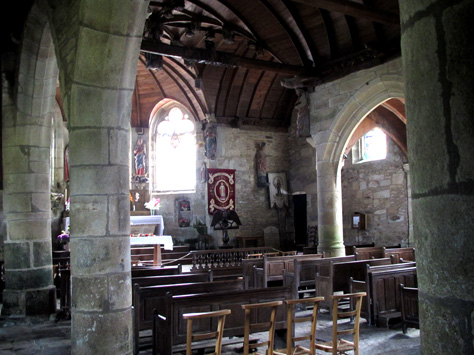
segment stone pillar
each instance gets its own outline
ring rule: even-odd
[[[3,305],[2,314],[21,317],[30,316],[48,316],[56,311],[55,288],[53,284],[52,264],[50,180],[50,150],[52,105],[58,72],[50,40],[50,32],[37,21],[25,30],[28,40],[23,43],[19,77],[18,91],[14,97],[9,95],[13,90],[2,77],[2,144],[4,183],[3,205],[5,218],[6,232],[4,236],[4,249],[6,284],[3,293]]]
[[[408,149],[412,182],[412,195],[419,289],[421,349],[423,354],[474,354],[474,243],[473,232],[474,210],[474,165],[471,160],[474,149],[474,99],[473,95],[474,71],[474,28],[472,24],[474,13],[474,0],[454,1],[430,0],[424,1],[400,0],[402,30],[402,56],[406,80],[406,100]]]
[[[69,147],[71,207],[70,211],[71,231],[72,317],[71,330],[71,348],[73,354],[132,354],[132,338],[131,283],[129,189],[130,120],[132,96],[142,34],[148,1],[126,1],[106,0],[98,2],[87,2],[81,9],[80,34],[76,56],[77,63],[71,86],[70,101]]]
[[[319,238],[318,253],[325,252],[327,256],[341,256],[345,255],[343,239],[342,204],[341,179],[339,162],[328,157],[334,148],[334,144],[330,144],[323,142],[319,135],[316,135],[316,162],[317,184],[318,218],[318,240]]]
[[[416,244],[414,244],[413,229],[413,220],[412,197],[412,192],[410,172],[409,164],[403,164],[403,169],[406,175],[407,200],[408,232],[407,242],[405,246],[402,243],[402,247],[412,247]]]

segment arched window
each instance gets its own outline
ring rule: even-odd
[[[353,150],[353,161],[354,163],[370,161],[378,160],[382,160],[386,158],[387,152],[386,134],[380,129],[376,128],[368,132],[354,145]]]
[[[188,192],[195,191],[196,183],[196,146],[195,125],[183,111],[178,107],[173,107],[168,111],[166,116],[160,119],[155,126],[153,137],[154,141],[154,168],[153,191],[159,193]]]

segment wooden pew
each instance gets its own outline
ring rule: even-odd
[[[324,296],[325,300],[320,303],[320,307],[328,308],[332,315],[332,301],[331,296],[336,292],[350,293],[350,282],[351,278],[360,279],[365,275],[367,265],[384,265],[391,264],[390,258],[378,258],[380,259],[357,260],[351,261],[335,262],[331,261],[328,266],[327,273],[317,273],[315,277],[315,284],[316,296]]]
[[[275,287],[266,289],[254,289],[229,292],[229,291],[187,295],[174,295],[168,294],[156,309],[154,318],[153,335],[153,354],[170,355],[177,350],[177,344],[183,344],[186,340],[186,323],[182,318],[182,314],[192,312],[204,312],[223,309],[231,309],[232,313],[226,317],[224,333],[224,337],[241,336],[244,334],[244,311],[241,307],[242,304],[246,304],[264,302],[276,300],[282,300],[291,299],[291,290],[287,287]],[[276,329],[286,329],[286,306],[284,305],[277,311]],[[209,324],[202,324],[203,330],[210,330]]]
[[[384,248],[385,257],[392,257],[393,259],[393,263],[399,263],[402,261],[415,261],[415,248]]]
[[[419,317],[418,294],[418,288],[412,287],[406,287],[401,283],[400,288],[401,316],[402,330],[405,335],[408,327],[413,327],[419,330]]]
[[[131,267],[131,274],[132,278],[135,277],[156,276],[165,275],[176,275],[182,273],[182,265],[172,265],[174,266],[156,267],[151,266],[135,267]]]
[[[376,258],[384,258],[385,256],[385,252],[384,247],[353,247],[353,255],[357,256],[356,257],[356,260],[364,260]]]
[[[354,248],[359,248],[374,247],[375,245],[375,243],[373,242],[369,244],[347,245],[345,245],[345,249],[346,255],[354,255]]]
[[[259,258],[254,258],[246,259],[242,260],[242,273],[244,280],[244,285],[245,289],[254,288],[255,283],[254,276],[254,267],[263,268],[263,257]]]
[[[297,259],[294,262],[294,272],[284,271],[283,280],[284,286],[291,286],[293,293],[293,298],[296,299],[301,297],[306,292],[315,293],[315,280],[316,274],[320,272],[321,268],[328,269],[327,265],[331,262],[355,261],[355,255],[351,255],[349,256],[333,257],[325,258]]]
[[[394,270],[404,268],[412,267],[416,267],[416,262],[407,262],[403,263],[384,265],[367,265],[365,273],[363,275],[359,275],[358,279],[351,277],[349,288],[349,292],[366,292],[367,296],[363,299],[361,312],[361,316],[366,319],[369,325],[374,325],[374,313],[372,295],[372,286],[370,283],[370,278],[369,276],[372,272],[388,270]],[[393,258],[391,258],[391,259],[393,263]]]
[[[279,285],[283,285],[283,275],[284,271],[292,273],[294,272],[294,266],[295,260],[320,259],[325,256],[322,254],[306,254],[302,255],[297,255],[274,257],[263,257],[263,268],[254,267],[254,288],[264,287],[268,287],[270,283]]]
[[[372,294],[371,298],[373,314],[373,324],[382,327],[388,327],[392,322],[401,320],[400,284],[408,285],[406,287],[417,287],[417,280],[416,267],[402,267],[402,268],[390,270],[374,271],[369,274],[369,282]]]
[[[178,284],[200,282],[209,282],[213,281],[213,274],[211,269],[206,273],[194,273],[171,275],[148,276],[138,277],[132,277],[132,284],[138,284],[142,287],[149,286],[168,285],[173,284]]]
[[[177,284],[163,285],[142,287],[138,284],[134,284],[133,289],[132,304],[133,308],[134,340],[134,353],[138,353],[140,347],[146,339],[140,339],[140,331],[152,330],[153,314],[154,309],[162,307],[164,301],[164,297],[168,294],[179,295],[205,293],[211,294],[215,292],[224,291],[235,292],[243,289],[243,280],[226,280],[222,281],[200,282]]]

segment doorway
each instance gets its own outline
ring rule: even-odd
[[[294,216],[295,236],[295,242],[297,247],[297,251],[307,245],[307,194],[299,194],[297,195],[293,195]]]

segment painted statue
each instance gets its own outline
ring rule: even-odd
[[[296,92],[298,96],[298,99],[295,105],[295,109],[298,111],[297,117],[296,128],[298,137],[310,137],[310,114],[308,98],[308,94],[305,90],[297,89]]]
[[[268,186],[266,173],[266,157],[264,149],[265,149],[265,144],[263,141],[259,146],[257,150],[256,157],[257,182],[257,186],[260,187],[266,187]]]
[[[135,161],[135,172],[137,176],[144,176],[146,172],[146,160],[145,162],[146,154],[146,145],[142,137],[139,137],[135,146],[133,153],[134,153]]]
[[[217,146],[217,128],[216,124],[212,123],[207,123],[204,130],[205,146],[205,155],[208,159],[212,160],[216,160]]]

